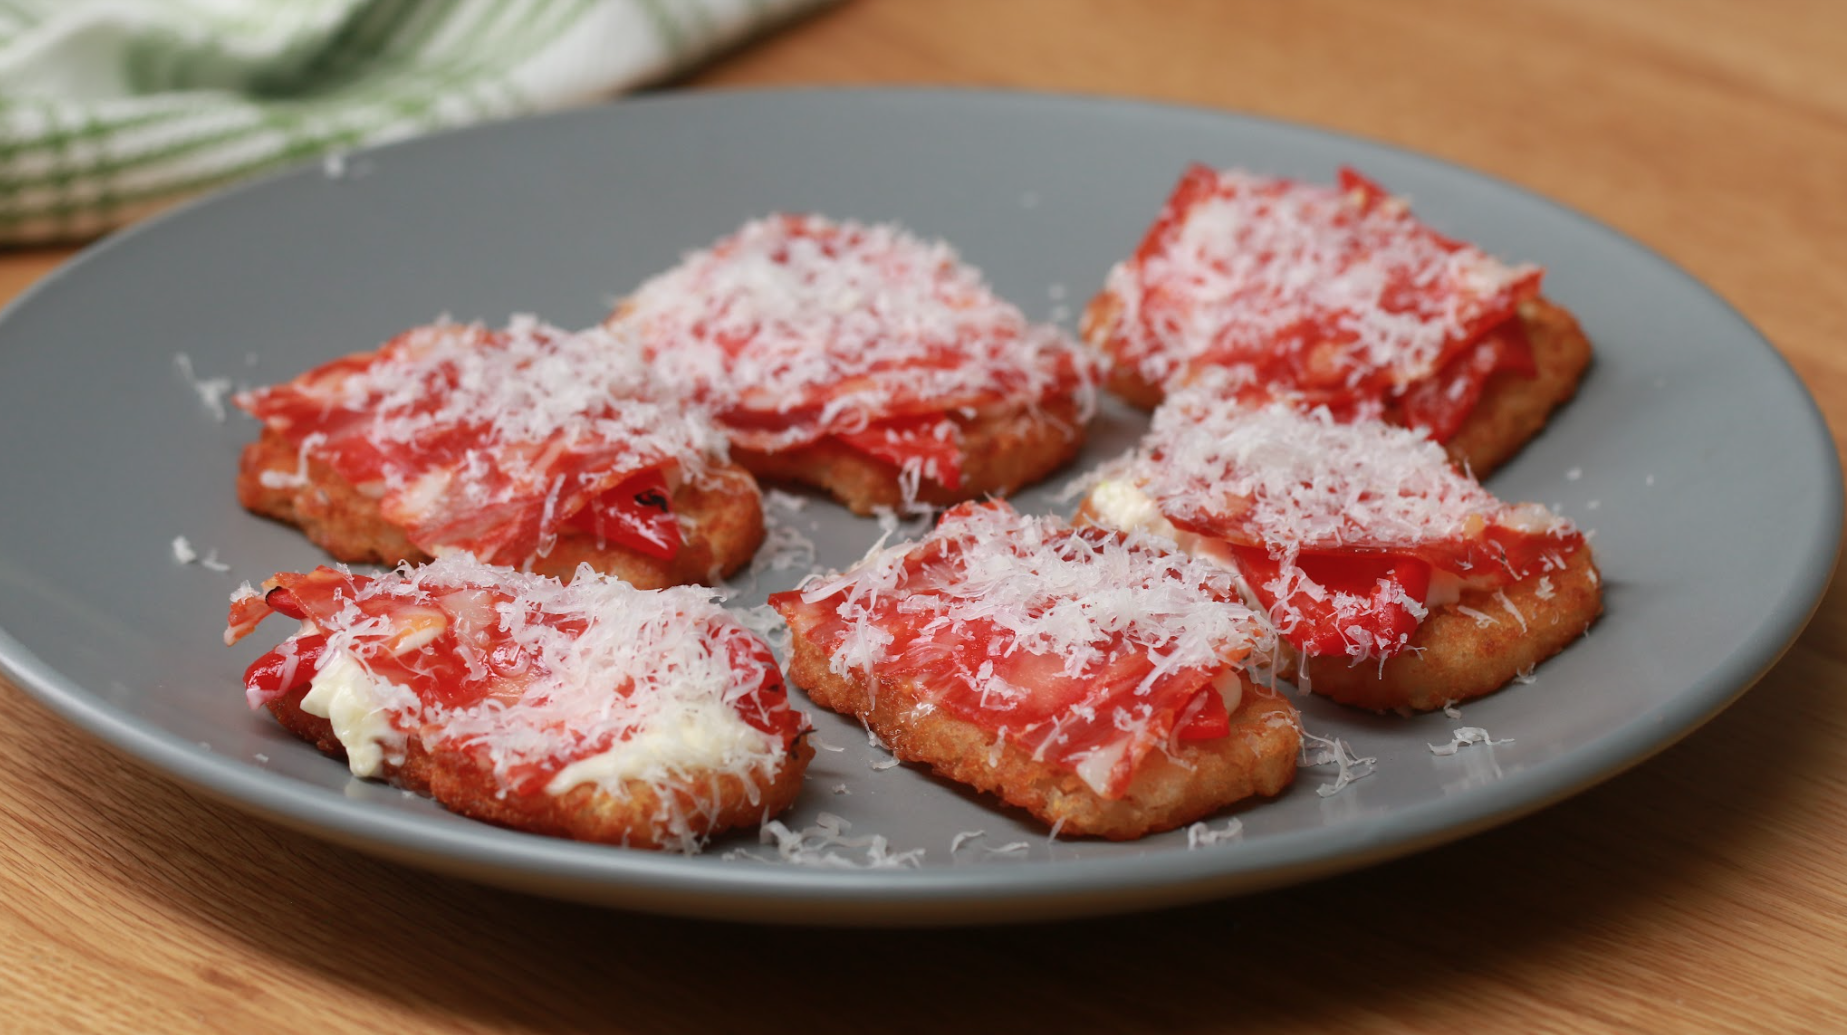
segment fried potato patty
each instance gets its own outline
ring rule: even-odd
[[[1035,759],[1031,752],[976,725],[923,705],[919,688],[902,682],[880,682],[875,688],[864,676],[842,677],[831,671],[826,653],[796,630],[788,677],[821,707],[860,718],[900,759],[929,766],[937,774],[994,795],[1025,810],[1063,835],[1127,840],[1185,825],[1250,796],[1275,796],[1289,786],[1294,777],[1301,735],[1296,709],[1275,692],[1246,683],[1237,705],[1230,709],[1230,734],[1210,740],[1184,742],[1172,756],[1156,750],[1146,757],[1120,799],[1102,798],[1073,772]]]
[[[1592,346],[1574,317],[1565,309],[1543,298],[1522,304],[1520,312],[1538,373],[1530,378],[1505,370],[1489,376],[1476,407],[1444,446],[1454,464],[1466,466],[1477,478],[1484,478],[1513,456],[1544,427],[1551,413],[1574,395],[1591,360]]]
[[[610,542],[598,543],[594,535],[569,530],[560,534],[552,551],[531,564],[534,572],[568,580],[581,562],[644,589],[699,583],[712,584],[746,565],[765,536],[759,493],[749,473],[733,463],[714,469],[718,484],[708,487],[687,481],[672,492],[672,509],[681,519],[685,545],[668,561]],[[267,429],[242,452],[236,490],[240,503],[250,511],[299,527],[308,538],[339,560],[354,563],[422,563],[432,559],[382,516],[376,500],[363,494],[325,462],[309,455],[303,481],[294,478],[301,461],[299,451],[277,432]],[[266,471],[280,476],[275,487],[263,484]]]

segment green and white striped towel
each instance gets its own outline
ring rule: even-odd
[[[825,0],[0,0],[0,244],[41,243],[94,236],[190,194],[289,163],[444,127],[586,102],[681,71],[728,45]]]

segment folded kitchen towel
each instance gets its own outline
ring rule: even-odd
[[[0,0],[0,244],[46,243],[94,236],[180,198],[255,173],[352,148],[462,124],[589,101],[682,71],[726,46],[827,0]]]

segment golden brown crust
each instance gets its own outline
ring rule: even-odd
[[[383,763],[379,776],[391,784],[430,797],[457,814],[531,833],[645,849],[678,849],[730,829],[755,826],[790,807],[800,791],[805,771],[814,753],[806,735],[798,739],[774,774],[751,781],[730,773],[710,774],[667,787],[629,778],[613,791],[585,783],[556,796],[542,790],[529,795],[502,794],[489,764],[467,753],[427,750],[418,736],[407,736],[403,760]],[[270,703],[269,709],[283,727],[331,757],[344,761],[347,756],[329,721],[301,710],[300,703],[308,688],[303,686]]]
[[[560,535],[552,552],[532,564],[532,571],[567,580],[582,562],[643,589],[717,581],[746,565],[764,538],[763,516],[756,485],[745,469],[729,463],[713,470],[714,485],[702,486],[688,481],[673,492],[673,508],[689,529],[684,546],[672,560],[663,560],[611,543],[598,544],[592,535],[570,532]],[[266,428],[258,440],[244,447],[237,482],[238,501],[252,512],[299,527],[307,537],[339,560],[352,563],[425,563],[432,558],[381,516],[377,500],[363,494],[325,462],[310,456],[303,483],[293,484],[300,463],[298,450],[279,434]],[[268,471],[288,478],[282,487],[264,486],[261,476]]]
[[[527,796],[497,795],[490,768],[465,756],[441,752],[433,757],[429,794],[447,808],[473,818],[538,834],[647,849],[673,849],[683,846],[682,828],[701,840],[731,828],[754,827],[794,804],[813,751],[805,736],[797,740],[783,762],[768,780],[748,781],[732,773],[716,773],[670,785],[658,785],[634,779],[623,780],[615,792],[586,784],[557,795],[541,791]]]
[[[1050,399],[1037,408],[973,419],[951,414],[960,429],[963,466],[960,488],[951,490],[932,479],[923,479],[916,490],[917,501],[942,507],[965,500],[1008,495],[1023,486],[1038,481],[1076,457],[1085,439],[1078,404],[1073,398]],[[900,509],[904,503],[899,466],[851,448],[830,437],[796,449],[767,453],[734,446],[731,457],[758,477],[813,485],[825,490],[858,515],[866,516],[881,508]]]
[[[819,706],[857,717],[875,732],[898,758],[930,766],[937,774],[987,792],[1025,810],[1063,835],[1127,840],[1190,823],[1244,798],[1277,795],[1293,781],[1301,737],[1296,709],[1275,692],[1247,685],[1231,717],[1231,733],[1223,738],[1185,743],[1175,758],[1151,751],[1120,800],[1103,799],[1071,771],[1032,758],[1032,753],[977,726],[933,709],[920,709],[915,687],[883,682],[874,689],[863,676],[843,677],[831,672],[825,652],[799,630],[794,631],[789,677]]]
[[[1542,600],[1538,575],[1515,583],[1503,590],[1507,601],[1521,615],[1517,619],[1493,592],[1466,591],[1458,604],[1434,609],[1412,637],[1407,651],[1386,661],[1350,665],[1342,658],[1310,659],[1304,688],[1348,705],[1384,712],[1427,711],[1494,692],[1579,638],[1601,613],[1600,577],[1587,544],[1568,558],[1566,567],[1547,576],[1553,592]],[[1460,610],[1463,606],[1487,616],[1480,620]],[[1286,664],[1282,671],[1283,678],[1295,678]]]
[[[1551,412],[1573,396],[1591,359],[1593,347],[1570,312],[1541,297],[1521,305],[1519,312],[1533,352],[1537,374],[1530,378],[1505,370],[1490,377],[1475,408],[1445,446],[1453,462],[1484,478],[1515,454],[1545,426]],[[1121,303],[1107,290],[1096,296],[1087,307],[1081,329],[1084,340],[1106,357],[1110,365],[1104,386],[1125,400],[1147,411],[1158,407],[1166,396],[1162,388],[1142,377],[1132,364],[1119,362],[1120,339],[1112,333]],[[1386,420],[1402,424],[1397,414],[1387,411]]]

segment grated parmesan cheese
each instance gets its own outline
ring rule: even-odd
[[[1498,624],[1497,619],[1490,615],[1465,605],[1458,604],[1453,606],[1456,612],[1473,619],[1478,628]]]
[[[1205,822],[1196,822],[1187,827],[1187,849],[1192,850],[1226,841],[1240,839],[1243,833],[1243,824],[1239,818],[1231,817],[1220,827],[1215,829]]]
[[[960,849],[966,842],[986,836],[984,830],[960,831],[952,837],[949,850],[952,855]]]
[[[760,829],[761,844],[776,844],[777,854],[783,861],[797,865],[833,869],[895,869],[920,867],[926,853],[924,848],[893,851],[887,838],[878,834],[850,836],[844,833],[853,826],[848,820],[822,811],[812,826],[792,830],[779,820],[767,820]],[[762,859],[742,849],[726,853],[725,859]],[[839,851],[839,849],[858,850],[857,856]]]
[[[960,831],[952,838],[949,851],[952,858],[967,845],[969,857],[979,861],[984,861],[1003,856],[1022,856],[1030,852],[1030,843],[1023,841],[1015,841],[996,846],[979,845],[971,843],[987,836],[984,830]]]
[[[1486,526],[1563,537],[1576,531],[1570,522],[1532,504],[1507,505],[1450,465],[1444,450],[1417,432],[1378,422],[1339,423],[1322,407],[1304,412],[1282,400],[1250,407],[1220,393],[1222,381],[1208,377],[1178,392],[1157,412],[1149,434],[1135,453],[1105,469],[1105,477],[1126,479],[1154,499],[1161,512],[1177,524],[1216,533],[1235,542],[1270,545],[1274,555],[1286,549],[1406,549],[1457,537],[1477,537]]]
[[[1439,756],[1455,755],[1462,747],[1472,745],[1492,746],[1501,744],[1512,743],[1511,739],[1493,740],[1484,728],[1464,726],[1453,729],[1451,741],[1445,744],[1436,744],[1428,745],[1432,753]]]
[[[1301,734],[1302,740],[1298,765],[1302,767],[1315,767],[1332,764],[1338,767],[1335,782],[1317,787],[1318,797],[1329,797],[1342,791],[1353,782],[1373,774],[1377,758],[1359,756],[1344,739],[1323,737],[1302,729]]]
[[[228,418],[224,400],[233,390],[233,381],[227,377],[201,378],[197,376],[190,355],[184,352],[177,352],[174,356],[174,363],[180,375],[197,394],[201,404],[214,421],[222,424]]]

